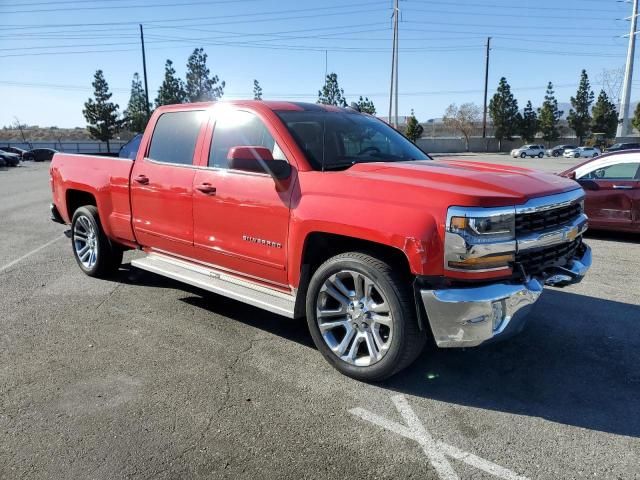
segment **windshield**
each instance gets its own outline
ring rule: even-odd
[[[300,111],[281,111],[277,113],[288,129],[315,169],[324,170],[347,168],[356,163],[405,161],[416,160],[427,160],[431,158],[391,127],[376,118],[354,112]]]

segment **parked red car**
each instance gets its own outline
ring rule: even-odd
[[[451,160],[434,161],[402,135],[378,119],[349,108],[287,102],[237,101],[167,106],[155,110],[133,159],[56,153],[50,169],[53,200],[52,219],[71,226],[72,251],[82,272],[100,278],[118,269],[124,249],[141,248],[147,255],[133,260],[131,265],[292,318],[306,318],[314,342],[326,359],[342,373],[363,380],[381,380],[401,370],[415,360],[429,337],[441,348],[475,346],[514,334],[523,328],[527,312],[540,296],[544,285],[564,286],[581,281],[591,264],[591,251],[581,238],[588,221],[582,210],[583,190],[570,179],[520,168]]]
[[[585,210],[589,218],[590,228],[607,230],[636,232],[640,232],[640,150],[606,154],[578,165],[560,174],[565,177],[573,178],[582,186],[586,193],[585,202]]]

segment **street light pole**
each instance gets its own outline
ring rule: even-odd
[[[620,112],[622,120],[618,127],[617,133],[617,137],[621,137],[629,135],[631,131],[629,114],[631,93],[631,89],[635,51],[635,39],[637,26],[638,8],[638,0],[633,0],[633,12],[630,20],[631,25],[624,80],[623,85],[622,101],[620,107]]]

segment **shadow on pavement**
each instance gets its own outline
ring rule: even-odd
[[[590,228],[585,235],[587,239],[593,239],[611,241],[622,242],[627,243],[640,244],[640,230],[638,233],[624,232],[616,232],[601,230],[594,230]]]
[[[548,289],[533,310],[526,328],[521,334],[505,341],[470,349],[439,349],[429,345],[423,354],[412,366],[378,386],[403,393],[455,404],[543,418],[558,423],[622,435],[640,437],[640,306]],[[181,300],[193,306],[232,319],[311,348],[315,348],[304,320],[292,320],[171,280],[124,265],[116,281],[139,285],[182,290],[191,294]]]
[[[437,350],[429,347],[412,367],[384,383],[387,388],[409,394],[455,404],[543,418],[557,423],[640,438],[640,307],[632,305],[548,289],[532,312],[527,328],[519,335],[504,342],[466,350]]]

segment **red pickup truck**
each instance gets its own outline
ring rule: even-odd
[[[521,331],[527,313],[546,285],[564,286],[581,280],[591,264],[591,249],[581,240],[588,223],[583,210],[584,191],[570,179],[520,168],[453,160],[435,161],[383,121],[349,108],[287,102],[237,101],[166,106],[155,110],[133,159],[57,153],[51,164],[52,219],[71,226],[71,242],[78,265],[89,276],[102,277],[117,271],[125,249],[140,249],[146,254],[131,261],[133,266],[289,317],[306,319],[316,347],[337,370],[355,378],[374,382],[389,377],[414,361],[430,337],[440,347],[471,347]]]

